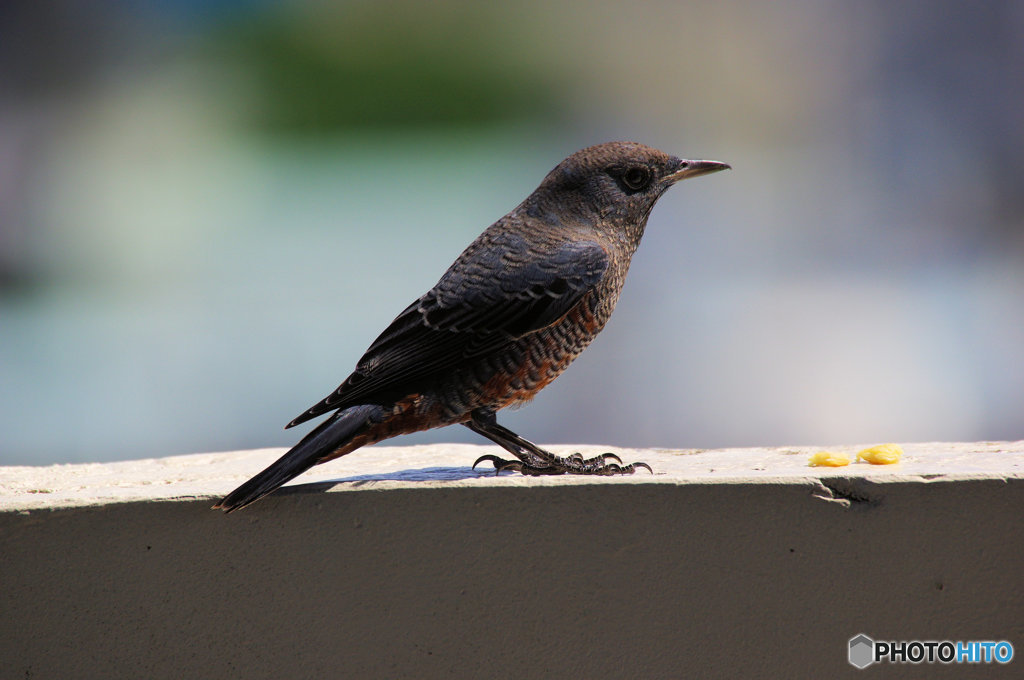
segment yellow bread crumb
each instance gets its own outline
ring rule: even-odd
[[[871,464],[878,465],[888,465],[898,463],[903,453],[902,448],[897,444],[889,443],[868,448],[861,451],[857,454],[858,459],[862,459]]]
[[[809,462],[809,466],[816,466],[839,467],[850,465],[850,458],[845,454],[827,451],[819,451],[811,456]]]

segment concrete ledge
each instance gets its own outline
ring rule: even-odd
[[[309,472],[297,484],[231,516],[208,510],[212,501],[273,460],[281,450],[198,455],[100,465],[0,468],[0,678],[581,677],[854,677],[861,674],[846,663],[846,641],[860,632],[877,639],[1008,640],[1024,655],[1024,443],[904,444],[907,456],[897,467],[806,468],[810,448],[687,451],[615,450],[626,461],[645,460],[659,473],[621,478],[482,476],[468,470],[476,456],[496,449],[464,445],[371,448]],[[1003,666],[928,666],[928,677],[1016,676],[1024,658]],[[910,664],[885,668],[885,677],[919,677],[926,669]],[[603,447],[553,447],[560,451],[605,452]]]

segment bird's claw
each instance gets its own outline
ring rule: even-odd
[[[622,461],[618,455],[608,452],[599,455],[589,459],[584,459],[582,453],[574,453],[563,460],[570,461],[574,461],[573,465],[578,464],[587,467],[604,467],[610,459],[621,465]]]
[[[653,475],[653,470],[647,463],[641,462],[635,462],[628,465],[622,465],[611,463],[595,471],[593,474],[604,475],[631,475],[635,473],[637,469],[642,468],[646,469]]]
[[[516,465],[522,465],[517,461],[511,461],[502,459],[492,454],[485,454],[487,455],[480,456],[474,463],[471,469],[475,470],[478,465],[483,462],[488,461],[493,463],[495,470],[495,476],[505,469],[514,470]]]

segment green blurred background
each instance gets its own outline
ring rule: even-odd
[[[429,287],[476,234],[519,202],[564,155],[596,142],[631,138],[683,156],[727,161],[735,170],[677,186],[655,209],[615,317],[593,346],[528,408],[503,416],[508,426],[539,442],[691,447],[1022,438],[1024,395],[1024,6],[1020,2],[735,0],[699,2],[286,2],[53,0],[0,3],[0,465],[89,461],[292,444],[299,435],[280,426],[335,387],[390,318]],[[392,442],[480,441],[464,428],[449,428]]]

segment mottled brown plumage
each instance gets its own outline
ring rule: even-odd
[[[404,310],[372,344],[351,374],[336,390],[288,424],[288,428],[329,412],[335,412],[279,460],[214,506],[230,511],[253,502],[313,466],[393,436],[460,422],[502,446],[517,458],[515,462],[484,455],[499,471],[508,469],[530,474],[627,474],[643,464],[624,465],[612,454],[590,459],[557,457],[497,424],[496,411],[528,400],[561,373],[586,347],[606,324],[617,302],[630,263],[656,200],[676,181],[729,167],[715,161],[685,161],[636,143],[618,142],[592,146],[568,157],[547,175],[539,187],[521,204],[486,230],[461,254],[432,289]]]

